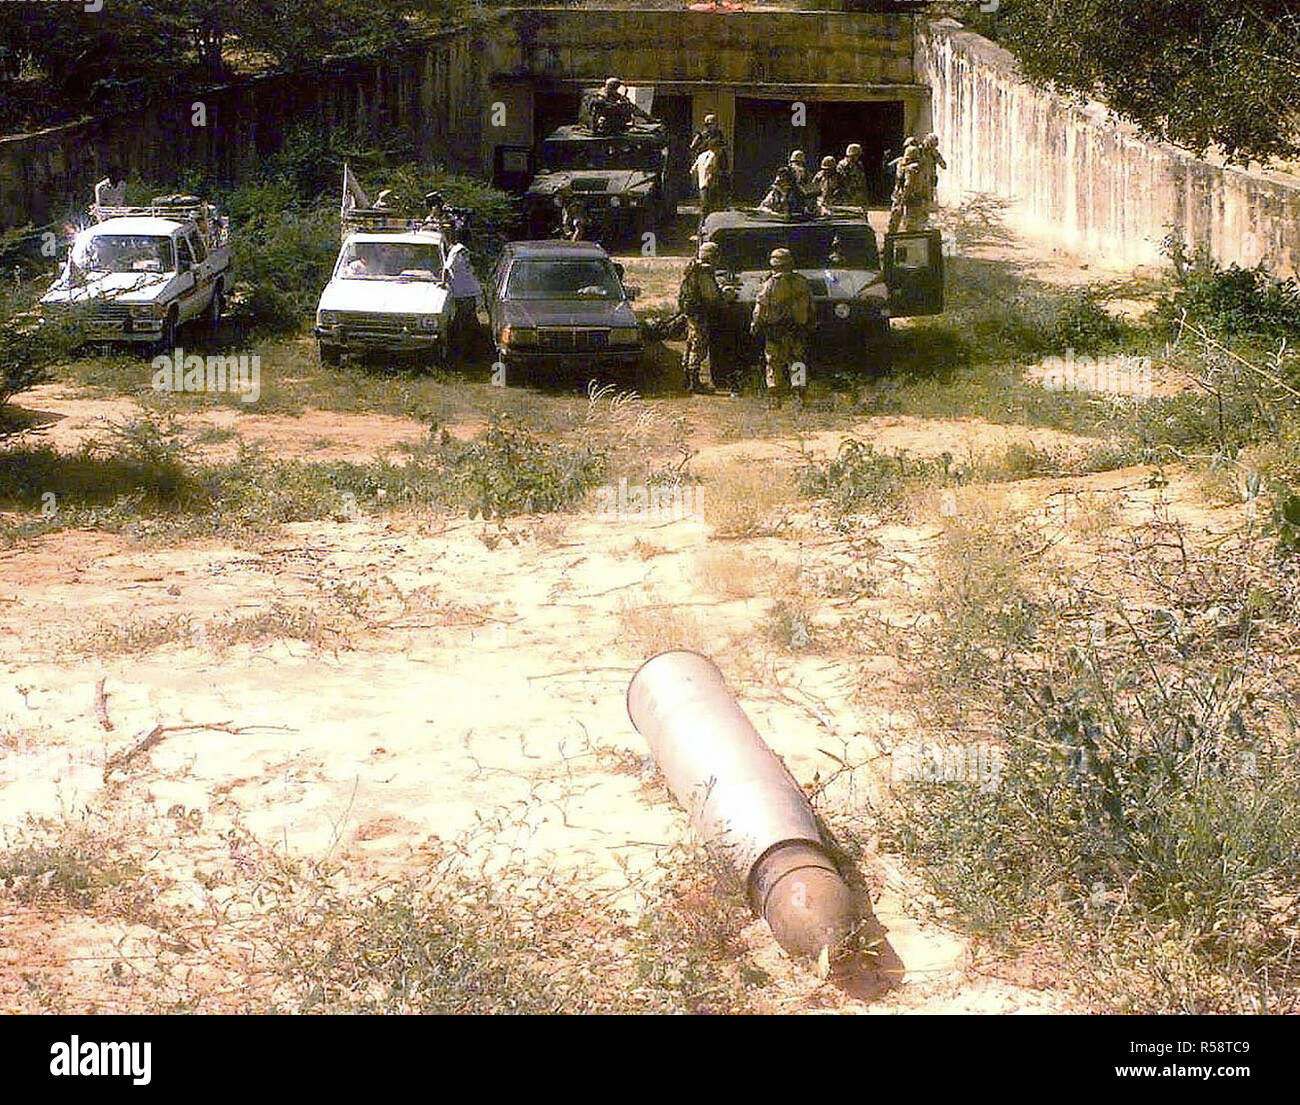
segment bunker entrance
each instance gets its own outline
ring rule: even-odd
[[[793,99],[736,98],[735,144],[736,162],[734,172],[737,195],[744,201],[755,202],[762,198],[777,168],[784,163],[793,149],[803,149],[810,172],[815,172],[823,155],[842,157],[849,142],[861,143],[872,203],[887,207],[891,190],[881,161],[887,148],[900,154],[904,135],[904,105],[902,101],[800,101]],[[802,113],[796,109],[799,103],[805,104]]]

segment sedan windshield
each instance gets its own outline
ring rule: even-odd
[[[336,272],[337,276],[350,279],[440,279],[443,271],[443,258],[439,248],[434,244],[389,242],[354,242],[348,244],[341,253]]]
[[[523,300],[584,299],[589,298],[613,300],[622,299],[624,294],[619,278],[609,263],[601,259],[581,260],[556,260],[526,259],[516,261],[510,270],[504,293],[506,299]]]
[[[73,263],[84,271],[107,273],[169,273],[175,271],[173,247],[170,237],[147,235],[84,234],[75,242],[71,255]]]

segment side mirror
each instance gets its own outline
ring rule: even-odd
[[[620,280],[625,276],[625,266],[621,263],[615,262],[613,266]]]

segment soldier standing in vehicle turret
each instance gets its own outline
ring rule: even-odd
[[[678,310],[685,316],[687,325],[687,338],[683,357],[684,385],[688,392],[714,392],[709,354],[712,323],[722,300],[714,268],[719,248],[715,242],[704,242],[699,248],[698,257],[691,260],[686,267],[678,294]]]
[[[584,202],[574,194],[571,186],[566,185],[555,192],[554,200],[560,216],[559,227],[553,232],[570,241],[582,241],[588,238],[589,220]]]
[[[622,83],[618,77],[608,77],[604,83],[601,93],[592,99],[589,106],[590,114],[590,125],[593,133],[599,135],[612,135],[625,133],[635,117],[652,122],[653,117],[638,106],[628,97],[620,91]]]
[[[770,188],[760,204],[760,209],[776,214],[791,217],[807,215],[807,204],[804,192],[797,186],[794,175],[788,164],[778,168]]]
[[[795,271],[793,256],[788,249],[779,248],[772,251],[768,262],[773,270],[757,294],[751,326],[752,332],[764,337],[766,380],[769,407],[779,406],[778,389],[788,372],[799,407],[803,406],[803,393],[806,386],[806,353],[807,339],[814,320],[813,290],[807,279]]]

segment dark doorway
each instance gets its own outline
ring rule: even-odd
[[[810,124],[815,124],[816,152],[807,150],[809,168],[815,171],[823,155],[831,154],[840,159],[849,143],[858,142],[863,148],[863,157],[872,203],[879,206],[888,206],[892,187],[882,163],[885,150],[893,150],[893,157],[901,154],[904,123],[904,104],[900,101],[852,102],[827,101],[809,106]]]
[[[667,123],[669,138],[668,199],[673,203],[690,194],[689,175],[693,158],[690,151],[692,97],[681,95],[655,94],[651,114]]]
[[[792,100],[771,100],[736,97],[735,118],[733,185],[735,202],[741,206],[756,204],[763,198],[777,168],[786,162],[792,149],[801,147],[805,137],[805,129],[793,126]]]
[[[579,90],[562,90],[558,91],[536,90],[534,94],[533,116],[534,124],[534,149],[540,149],[540,143],[552,133],[558,126],[578,124],[582,96]]]

